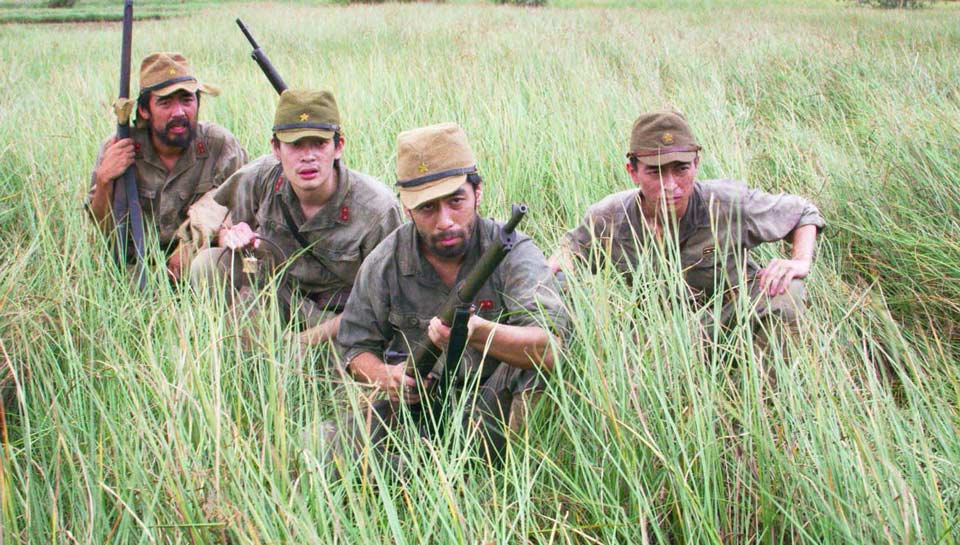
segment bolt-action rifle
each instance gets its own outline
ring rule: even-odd
[[[437,347],[427,338],[424,343],[416,348],[407,368],[407,375],[427,379],[424,383],[436,397],[444,396],[455,371],[454,367],[460,359],[466,342],[466,320],[470,317],[467,310],[483,286],[516,243],[517,238],[515,229],[529,209],[525,204],[513,204],[511,218],[502,227],[499,240],[495,240],[487,249],[479,259],[476,266],[450,294],[437,313],[437,317],[446,325],[453,329],[447,351],[448,357],[441,373],[437,375],[432,371],[441,353],[441,349]]]
[[[267,78],[278,94],[282,94],[288,87],[282,78],[240,18],[236,18],[236,22],[242,32],[253,48],[251,55],[252,59],[257,63]]]
[[[144,259],[145,255],[144,240],[144,229],[136,179],[132,164],[114,184],[113,201],[112,205],[117,237],[116,254],[118,262],[121,266],[126,262],[128,238],[128,230],[132,235],[136,259],[138,285],[141,290],[145,289]],[[130,103],[130,76],[133,10],[133,0],[125,0],[122,28],[122,37],[119,94],[118,104],[127,103],[126,109],[117,107],[118,123],[116,135],[118,140],[130,137],[129,120],[133,107]]]

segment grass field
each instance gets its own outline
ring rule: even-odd
[[[309,437],[333,412],[334,399],[356,400],[355,390],[334,385],[315,358],[298,359],[277,323],[269,324],[254,351],[242,350],[220,302],[168,287],[158,268],[147,296],[133,291],[116,270],[81,208],[98,143],[114,130],[109,107],[116,93],[118,24],[0,25],[0,295],[0,361],[13,368],[0,452],[0,543],[739,543],[957,543],[960,539],[960,241],[960,62],[960,9],[950,4],[908,13],[858,9],[830,1],[795,7],[765,2],[655,4],[630,8],[606,6],[533,9],[453,4],[322,6],[274,3],[197,7],[189,16],[136,23],[134,59],[156,50],[179,50],[224,94],[203,100],[200,116],[230,128],[254,156],[266,152],[276,96],[254,64],[233,19],[242,15],[291,86],[333,88],[342,109],[348,165],[391,183],[397,132],[451,119],[466,128],[487,183],[482,213],[504,219],[510,202],[526,201],[533,212],[523,228],[548,252],[594,200],[630,184],[621,164],[631,122],[640,111],[670,106],[685,111],[705,147],[700,178],[729,177],[802,194],[818,203],[829,222],[808,285],[812,306],[800,336],[769,353],[758,353],[742,326],[715,348],[691,341],[699,311],[650,296],[653,284],[679,289],[677,270],[643,271],[632,288],[609,273],[571,279],[569,301],[575,332],[524,435],[513,441],[503,470],[475,464],[461,444],[470,432],[455,429],[445,443],[412,442],[403,454],[419,469],[397,482],[383,478],[384,469],[364,458],[334,481],[319,463]],[[771,246],[757,256],[763,260],[782,250]]]

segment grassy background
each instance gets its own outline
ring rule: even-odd
[[[392,182],[395,134],[404,129],[452,119],[466,128],[487,181],[483,213],[504,218],[510,202],[526,200],[534,212],[523,227],[547,250],[601,196],[628,186],[621,159],[631,121],[643,110],[671,106],[687,113],[705,148],[700,177],[733,177],[763,188],[798,192],[819,203],[829,222],[809,284],[812,307],[801,336],[769,354],[755,352],[749,329],[737,328],[718,346],[692,342],[699,310],[662,304],[656,284],[679,290],[678,270],[644,271],[632,289],[610,274],[572,279],[569,296],[576,331],[526,435],[514,441],[504,470],[476,467],[460,444],[471,432],[457,429],[443,445],[412,441],[403,452],[421,470],[385,485],[381,467],[364,457],[333,482],[318,462],[312,439],[339,392],[314,358],[297,359],[277,323],[269,324],[255,352],[242,352],[218,302],[168,288],[158,272],[147,297],[131,291],[113,268],[80,208],[97,145],[111,131],[119,28],[115,25],[9,25],[0,27],[0,153],[0,359],[15,371],[0,454],[0,543],[202,543],[206,542],[461,543],[767,542],[956,543],[960,537],[960,470],[958,346],[960,117],[959,12],[950,6],[908,13],[853,9],[832,2],[798,7],[767,3],[654,5],[638,8],[522,9],[484,5],[233,5],[135,26],[135,59],[155,50],[180,50],[224,94],[202,100],[201,117],[229,127],[254,156],[265,153],[276,97],[252,61],[233,19],[242,15],[290,85],[333,88],[342,109],[348,165]]]

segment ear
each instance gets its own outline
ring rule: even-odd
[[[279,161],[281,160],[280,153],[280,144],[279,140],[275,138],[271,138],[271,148],[274,158]]]
[[[412,214],[410,209],[406,207],[403,207],[404,212],[407,219],[412,221],[413,219]]]
[[[627,161],[625,168],[633,182],[637,185],[641,185],[641,181],[639,179],[639,171],[641,167],[638,162],[637,168],[634,168],[631,162]]]
[[[141,107],[138,103],[137,110],[137,114],[138,118],[146,120],[150,120],[150,114],[149,109]]]
[[[478,184],[474,189],[475,197],[476,200],[475,207],[479,207],[480,204],[482,199],[482,184]]]
[[[335,151],[334,158],[335,159],[340,159],[344,145],[344,138],[342,134],[341,134]]]

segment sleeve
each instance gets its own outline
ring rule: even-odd
[[[374,255],[361,265],[356,281],[342,313],[337,336],[338,349],[341,355],[341,364],[346,371],[350,362],[357,356],[363,353],[371,353],[379,358],[383,358],[383,353],[392,337],[392,329],[389,323],[389,300],[386,283],[383,277],[383,269]]]
[[[541,327],[565,338],[568,322],[568,315],[560,295],[560,287],[546,262],[544,255],[531,239],[527,238],[518,243],[502,263],[503,295],[508,314],[507,323],[513,325]]]
[[[101,144],[97,154],[93,168],[90,175],[88,190],[84,203],[84,208],[89,211],[89,206],[92,199],[96,182],[96,171],[99,167],[101,165],[106,148],[111,138],[106,138]]]
[[[217,160],[216,171],[216,176],[214,180],[214,187],[220,186],[224,181],[228,179],[238,170],[248,162],[248,156],[245,150],[232,134],[227,133]]]
[[[772,194],[756,189],[747,189],[741,201],[742,211],[744,219],[745,241],[750,249],[762,243],[782,240],[796,228],[805,225],[815,225],[820,232],[825,226],[825,221],[817,207],[805,198],[786,193]]]
[[[232,174],[213,194],[213,201],[229,210],[230,218],[234,225],[244,221],[254,230],[258,229],[257,216],[265,183],[264,178],[270,172],[264,172],[264,163],[257,161],[241,168]]]
[[[367,232],[361,244],[361,259],[365,259],[377,246],[384,239],[398,227],[402,224],[400,213],[396,206],[391,206],[384,210],[377,220],[375,226]]]
[[[615,222],[601,206],[602,203],[597,203],[589,208],[580,225],[566,233],[561,240],[561,250],[569,252],[578,262],[589,265],[591,271],[595,272],[601,268],[605,259],[605,249],[609,248],[615,226]]]

